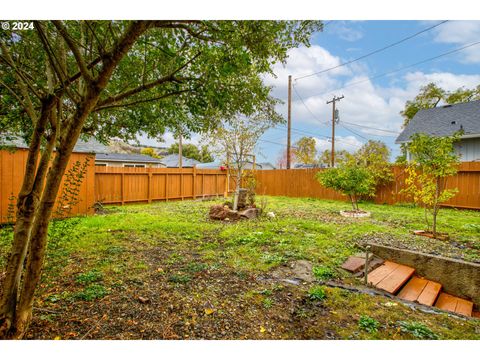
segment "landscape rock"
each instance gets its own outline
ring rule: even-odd
[[[239,213],[235,211],[231,210],[227,207],[222,205],[212,205],[210,209],[209,214],[209,218],[215,220],[225,220],[227,219],[232,220],[238,220],[240,217]]]
[[[240,212],[239,213],[240,217],[249,219],[253,219],[258,217],[260,213],[260,210],[257,208],[249,208]]]

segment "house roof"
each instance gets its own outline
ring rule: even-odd
[[[272,163],[268,162],[261,162],[256,164],[256,166],[257,166],[261,169],[265,170],[276,169],[276,168]]]
[[[145,155],[141,154],[131,154],[109,153],[97,153],[95,157],[95,161],[100,161],[123,162],[133,162],[164,164],[162,160]]]
[[[161,160],[166,166],[167,167],[179,167],[179,155],[177,154],[171,154],[164,156]],[[182,156],[182,167],[192,167],[196,165],[201,163],[199,161]]]
[[[83,153],[108,153],[109,151],[108,146],[102,144],[96,140],[92,138],[86,141],[79,139],[72,152]],[[8,135],[8,137],[4,137],[0,136],[0,145],[19,148],[28,148],[28,146],[25,142],[21,137],[12,135]]]
[[[396,139],[396,143],[408,142],[413,134],[418,133],[423,133],[436,136],[449,136],[463,128],[464,133],[462,137],[480,137],[480,100],[469,102],[443,106],[430,109],[420,110],[411,120],[402,132]]]

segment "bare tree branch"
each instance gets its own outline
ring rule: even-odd
[[[0,41],[0,48],[1,48],[5,58],[11,68],[15,70],[15,76],[19,84],[20,91],[24,99],[26,107],[24,105],[25,110],[30,118],[35,123],[37,119],[33,104],[27,90],[27,83],[24,78],[21,74],[17,69],[9,52],[3,41]]]

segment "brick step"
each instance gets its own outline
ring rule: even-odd
[[[397,296],[400,298],[405,300],[417,302],[424,305],[431,306],[434,304],[441,290],[442,285],[436,282],[421,278],[417,276],[413,276],[405,285],[401,290]]]
[[[435,304],[435,306],[441,309],[457,313],[463,315],[468,316],[472,316],[473,306],[473,302],[464,299],[442,292],[441,292]]]
[[[394,294],[411,278],[415,271],[415,269],[404,265],[402,265],[388,261],[385,261],[385,263],[369,273],[367,279],[368,283],[378,288],[388,292]]]

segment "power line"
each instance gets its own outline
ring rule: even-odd
[[[293,87],[294,91],[297,96],[301,101],[304,106],[313,117],[316,120],[323,124],[327,125],[328,123],[327,121],[323,121],[319,120],[316,116],[310,109],[306,104],[305,102],[296,89],[294,85]]]
[[[445,20],[437,24],[418,32],[407,37],[378,49],[347,62],[316,72],[311,74],[298,77],[293,80],[298,80],[316,75],[330,71],[350,64],[365,58],[383,51],[400,44],[417,36],[421,34],[431,30],[449,21]]]
[[[344,121],[342,120],[341,122],[345,123],[350,125],[373,130],[385,132],[394,134],[399,135],[400,133],[395,131],[383,129],[372,127],[362,125],[349,122]],[[389,136],[387,135],[381,135],[384,136]],[[343,126],[345,127],[344,124]]]
[[[326,140],[331,141],[331,137],[329,136],[318,134],[306,131],[301,129],[291,128],[293,133],[294,132],[295,132],[301,135],[308,135],[323,138],[328,139]],[[362,147],[345,140],[341,139],[336,139],[336,141],[342,142],[342,143],[350,145],[358,148]],[[282,129],[284,130],[288,128],[284,127]],[[279,125],[277,125],[277,129]]]
[[[448,55],[461,51],[474,46],[480,44],[480,41],[478,41],[467,45],[441,54],[406,66],[384,73],[370,77],[364,79],[344,86],[321,94],[313,95],[314,96],[320,96],[324,95],[343,89],[357,85],[364,82],[382,77],[393,74],[400,71],[416,66],[424,63],[429,62]]]
[[[341,123],[338,124],[343,127],[343,128],[357,136],[359,136],[359,137],[364,139],[365,140],[369,141],[369,139],[360,134],[355,131],[354,131],[343,124]]]

